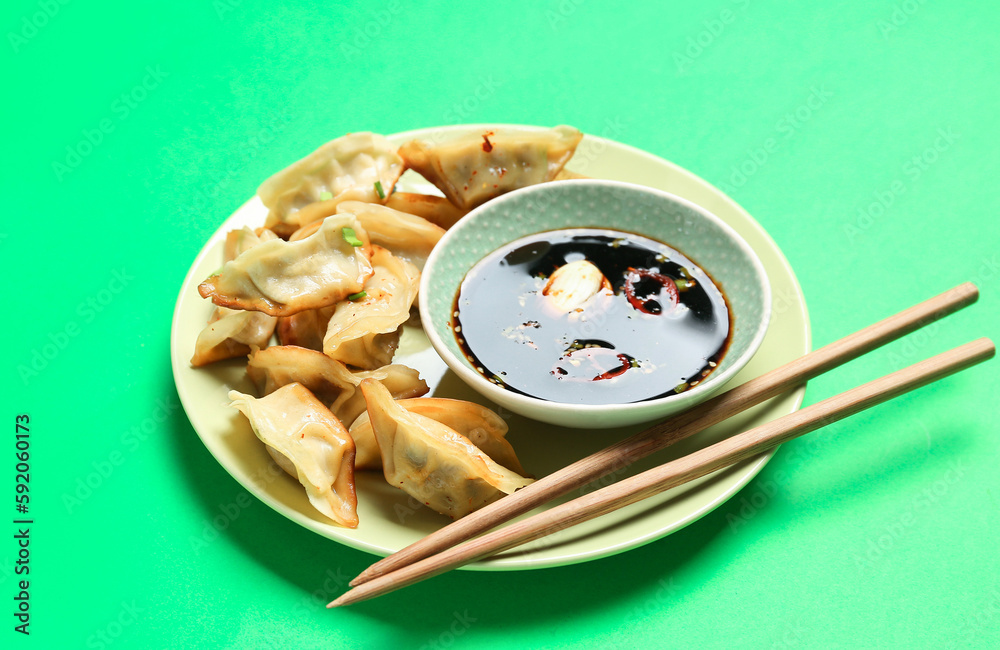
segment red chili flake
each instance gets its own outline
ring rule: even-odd
[[[628,268],[624,290],[628,302],[639,311],[650,314],[660,314],[665,310],[676,306],[679,300],[679,292],[673,279],[668,276],[645,269]],[[646,291],[641,295],[637,295],[636,288],[640,283],[645,284],[654,283],[659,286],[655,292],[649,291],[649,286],[639,288]]]
[[[494,131],[490,131],[482,136],[484,141],[482,145],[483,152],[490,153],[493,149],[493,144],[489,140],[489,136],[494,135]]]
[[[623,374],[633,366],[633,359],[628,355],[616,352],[610,348],[589,347],[572,350],[563,355],[549,373],[565,381],[596,381],[614,378]],[[566,362],[563,366],[558,364]]]
[[[617,354],[617,358],[621,362],[621,366],[612,369],[598,375],[593,378],[594,381],[609,379],[622,375],[631,367],[631,361],[629,357],[624,354]]]

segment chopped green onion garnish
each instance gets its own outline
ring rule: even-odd
[[[357,301],[365,298],[367,294],[363,289],[362,291],[347,296],[347,299],[353,301]]]
[[[354,247],[360,247],[365,244],[357,237],[356,233],[353,228],[347,227],[342,227],[342,235],[345,241]]]
[[[332,193],[328,191],[322,191],[319,196],[320,200],[324,201],[331,200],[333,197]]]
[[[384,190],[380,181],[376,181],[374,184],[375,189],[380,199],[385,199],[386,197]]]

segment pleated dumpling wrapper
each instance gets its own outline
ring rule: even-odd
[[[314,234],[295,243],[276,239],[258,244],[224,265],[220,272],[210,277],[199,285],[199,293],[219,305],[232,308],[261,311],[273,316],[286,316],[302,311],[330,306],[351,295],[361,291],[365,281],[374,273],[371,261],[372,248],[367,234],[354,216],[344,214],[328,217]]]
[[[310,503],[320,512],[339,524],[351,528],[358,526],[357,503],[354,476],[355,445],[343,424],[301,384],[291,383],[262,398],[257,398],[233,390],[229,392],[232,407],[237,408],[247,417],[255,434],[268,447],[272,454],[278,454],[288,462],[278,462],[287,472],[289,465],[294,467],[296,477],[305,489]]]
[[[458,209],[469,210],[501,194],[523,187],[553,180],[573,155],[583,136],[577,129],[567,126],[558,126],[548,130],[534,130],[501,128],[474,131],[450,141],[435,143],[413,140],[400,147],[399,152],[407,167],[413,169],[437,187]]]
[[[356,217],[369,234],[372,244],[382,246],[390,251],[396,256],[407,260],[422,269],[427,258],[433,248],[444,234],[446,230],[422,217],[381,205],[347,200],[336,207],[338,214],[350,213]]]
[[[392,359],[398,346],[403,324],[408,318],[419,289],[420,273],[416,266],[379,246],[373,246],[372,262],[374,273],[365,283],[362,296],[355,300],[343,301],[337,305],[328,323],[323,342],[323,352],[331,358],[357,368],[371,370],[388,364]]]
[[[381,452],[383,472],[388,483],[399,488],[437,512],[457,519],[533,481],[495,463],[467,438],[449,427],[430,418],[408,411],[394,401],[390,393],[378,382],[366,379],[361,384],[373,430]]]
[[[368,132],[356,132],[331,140],[310,154],[270,177],[258,189],[259,198],[269,210],[265,226],[286,238],[297,229],[308,224],[315,216],[311,214],[316,207],[332,215],[332,206],[344,200],[358,200],[370,202],[383,202],[391,193],[404,167],[395,147],[384,136]]]
[[[522,475],[525,473],[511,445],[505,438],[508,430],[506,422],[491,409],[473,402],[448,398],[419,397],[404,399],[396,399],[397,404],[409,411],[435,420],[449,427],[465,437],[494,461],[504,467]],[[350,425],[349,431],[356,444],[355,470],[381,468],[381,456],[369,416],[365,411]]]
[[[247,373],[260,395],[267,395],[288,384],[299,383],[306,387],[316,398],[323,402],[338,419],[347,426],[366,410],[366,404],[359,387],[363,380],[369,378],[377,381],[387,388],[395,399],[423,396],[429,389],[427,383],[421,379],[417,370],[401,364],[390,364],[371,371],[350,372],[343,363],[328,357],[321,352],[294,346],[272,346],[265,349],[253,351],[248,358]]]
[[[245,356],[255,347],[266,347],[276,328],[278,318],[256,311],[234,310],[216,305],[206,327],[198,334],[191,362],[192,366],[202,366],[220,360]],[[245,225],[242,229],[230,231],[227,235],[224,247],[224,263],[233,260],[240,254],[261,243],[277,238],[274,233],[266,229],[262,229],[259,235]]]
[[[448,229],[468,212],[457,207],[446,198],[441,196],[395,191],[386,199],[385,206],[423,218],[435,224],[444,229]]]

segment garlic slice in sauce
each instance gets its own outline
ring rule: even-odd
[[[576,260],[560,267],[554,271],[543,289],[542,294],[548,297],[553,305],[559,310],[565,312],[573,311],[579,308],[591,298],[603,289],[611,289],[610,283],[597,266],[586,260]]]

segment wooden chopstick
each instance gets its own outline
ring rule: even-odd
[[[367,582],[344,594],[327,606],[334,607],[355,603],[387,593],[468,563],[517,546],[613,511],[768,450],[780,444],[988,359],[995,355],[994,343],[984,338],[951,350],[709,446],[679,459],[669,462],[448,550]]]
[[[391,572],[460,543],[549,501],[609,474],[622,471],[636,461],[797,386],[821,374],[975,302],[979,292],[973,283],[964,283],[933,298],[907,309],[747,382],[667,421],[657,424],[540,479],[531,484],[432,533],[399,551],[373,564],[349,584],[355,586]]]

